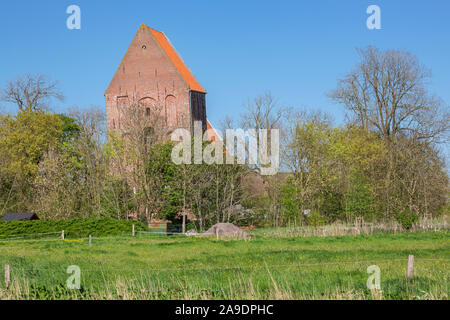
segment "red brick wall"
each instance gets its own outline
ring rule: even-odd
[[[153,100],[158,101],[160,105],[164,105],[164,113],[167,117],[168,125],[178,127],[182,126],[182,119],[187,119],[186,124],[189,125],[190,113],[189,87],[172,64],[153,36],[150,29],[145,26],[141,26],[137,32],[105,93],[105,98],[107,118],[107,125],[109,130],[120,128],[121,118],[118,109],[118,103],[127,103],[133,101],[146,101],[147,104]]]

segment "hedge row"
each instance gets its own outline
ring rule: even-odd
[[[88,237],[89,235],[96,236],[101,236],[122,235],[131,234],[133,223],[135,226],[135,231],[147,231],[147,226],[143,223],[131,220],[119,220],[111,218],[102,218],[100,219],[83,219],[61,220],[56,221],[52,220],[17,221],[6,222],[2,221],[0,223],[0,239],[17,236],[19,237],[28,235],[64,231],[66,238],[79,238]],[[41,237],[44,235],[36,236],[37,237]]]

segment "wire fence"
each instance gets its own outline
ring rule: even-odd
[[[48,278],[56,283],[70,274],[68,267],[74,265],[78,266],[81,273],[86,275],[86,281],[105,281],[114,281],[114,279],[143,280],[159,279],[159,276],[170,277],[165,280],[174,279],[178,281],[184,277],[211,277],[211,279],[220,279],[224,276],[231,275],[231,277],[251,277],[255,273],[261,275],[266,274],[273,280],[276,275],[282,279],[290,279],[295,275],[321,275],[325,274],[329,277],[333,277],[337,274],[348,274],[351,280],[353,272],[367,274],[369,266],[377,265],[384,272],[389,272],[390,276],[402,277],[406,276],[409,269],[409,258],[377,258],[334,261],[321,261],[317,259],[307,263],[296,262],[288,263],[274,263],[263,258],[259,260],[249,260],[247,264],[227,265],[218,261],[211,261],[211,265],[196,265],[194,261],[174,261],[175,266],[141,265],[143,264],[118,266],[114,262],[107,264],[97,261],[90,261],[90,254],[83,257],[77,255],[66,258],[75,260],[64,262],[60,261],[46,262],[18,261],[14,259],[4,258],[0,259],[0,266],[8,264],[8,281],[11,280],[9,272],[16,278],[48,283]],[[416,257],[415,262],[415,272],[423,276],[436,275],[445,283],[448,276],[450,259],[426,257]],[[79,242],[87,240],[112,239],[120,238],[129,240],[137,238],[128,234],[121,237],[96,237],[62,240],[63,239],[33,240],[37,241],[60,241]],[[136,232],[146,236],[154,234],[154,232]],[[60,232],[40,234],[45,235],[60,234]],[[232,260],[227,260],[226,264],[232,264]],[[163,235],[162,231],[155,235]]]
[[[189,236],[185,233],[179,232],[164,232],[146,231],[136,231],[136,233],[150,235],[174,235]]]
[[[40,240],[49,240],[47,239],[39,239],[39,237],[48,238],[48,236],[53,235],[61,235],[61,231],[56,231],[58,232],[37,233],[31,234],[18,234],[4,235],[0,235],[0,242],[4,241],[23,240],[39,241]],[[31,238],[36,238],[34,239],[29,239]]]
[[[28,241],[54,241],[61,240],[67,242],[72,242],[85,240],[90,238],[88,236],[84,237],[80,237],[67,239],[67,238],[62,238],[63,231],[56,231],[54,232],[41,233],[25,234],[16,234],[0,235],[0,242],[7,241],[13,241],[17,240]],[[91,239],[101,240],[112,239],[129,239],[135,237],[136,235],[140,235],[169,236],[188,236],[187,234],[179,232],[166,232],[144,231],[136,231],[134,237],[132,232],[107,236],[91,236]],[[51,234],[54,238],[50,238]],[[67,237],[68,234],[64,235]]]
[[[185,238],[180,243],[197,241],[197,235],[190,235],[180,232],[152,230],[146,231],[133,229],[128,232],[114,235],[75,237],[76,233],[71,233],[74,238],[64,238],[71,234],[62,231],[28,234],[12,234],[0,235],[0,269],[5,267],[5,280],[0,278],[0,293],[8,292],[8,283],[12,283],[16,288],[21,283],[31,283],[38,288],[60,288],[71,274],[69,267],[78,266],[84,283],[90,286],[117,285],[122,289],[125,284],[132,287],[134,283],[152,283],[152,290],[165,290],[169,287],[185,288],[184,281],[192,281],[203,286],[207,283],[222,283],[224,279],[232,286],[230,281],[236,281],[235,287],[240,289],[242,279],[251,282],[254,277],[262,281],[285,283],[289,281],[296,284],[297,279],[306,277],[306,282],[316,284],[317,277],[325,277],[318,285],[324,281],[355,281],[359,285],[362,278],[368,276],[370,266],[377,266],[381,272],[393,279],[409,280],[410,261],[408,257],[392,258],[377,254],[364,255],[352,260],[350,256],[323,257],[319,256],[308,257],[301,254],[300,249],[298,259],[290,255],[278,260],[277,256],[267,257],[263,256],[251,258],[246,261],[232,256],[224,257],[220,254],[215,257],[196,260],[192,257],[156,260],[137,259],[129,263],[127,253],[132,259],[137,253],[127,251],[117,259],[103,260],[99,254],[109,254],[105,249],[114,250],[109,241],[124,241],[116,243],[131,244],[140,244],[177,243],[176,239]],[[414,259],[414,275],[429,282],[437,283],[436,288],[445,295],[448,291],[447,282],[450,259],[433,257],[437,254],[428,253]],[[357,234],[373,233],[374,229],[367,229],[363,227],[337,228],[332,229],[320,228],[313,229],[315,236],[330,235],[339,235],[343,232],[358,232]],[[34,242],[55,242],[57,248],[64,250],[64,259],[46,259],[50,253],[42,249],[48,245],[39,246],[25,245]],[[269,234],[254,232],[258,239],[284,237],[287,233]],[[36,250],[31,260],[21,256],[17,248]],[[216,237],[212,235],[210,241],[238,240],[232,237]],[[294,227],[288,237],[300,235]],[[444,224],[439,231],[443,231],[448,227]],[[64,243],[74,243],[65,247]],[[193,256],[201,253],[192,252]],[[53,255],[59,256],[56,250]],[[87,248],[98,249],[92,251]],[[6,277],[6,266],[8,273]]]
[[[255,232],[250,231],[249,234],[258,237],[271,237],[275,238],[290,237],[313,237],[334,236],[357,235],[367,235],[379,233],[392,233],[394,234],[408,232],[446,232],[450,229],[450,225],[445,221],[423,220],[413,226],[411,230],[404,229],[400,224],[395,222],[383,223],[368,223],[358,219],[354,224],[333,224],[324,226],[308,227],[302,227],[289,223],[287,227],[264,230],[255,230]],[[68,234],[64,235],[64,230],[51,232],[27,234],[12,234],[0,235],[0,242],[7,241],[55,241],[59,239],[69,242],[80,241],[89,237],[79,237],[67,239]],[[171,236],[182,237],[201,236],[201,233],[188,234],[190,233],[175,232],[181,230],[181,226],[175,225],[169,230],[163,232],[155,230],[146,231],[138,230],[127,233],[101,237],[92,235],[92,239],[127,239],[133,236]],[[225,235],[220,238],[227,238]]]
[[[326,232],[324,228],[319,227],[314,229],[304,231],[294,230],[274,231],[251,233],[249,235],[265,238],[299,237],[318,236],[318,237],[325,236],[361,235],[373,234],[376,232],[365,232],[354,228],[348,227],[343,228],[345,234],[333,231],[331,232]],[[72,238],[67,238],[70,234],[63,235],[63,231],[57,231],[53,232],[28,234],[20,234],[0,235],[0,243],[13,241],[20,242],[56,241],[73,242],[81,242],[84,240],[89,240],[89,236]],[[104,236],[91,236],[91,240],[108,240],[135,239],[141,237],[149,237],[154,236],[155,238],[178,237],[190,238],[205,237],[205,235],[199,234],[191,234],[179,232],[168,232],[146,231],[137,230],[134,234],[131,232],[120,234]],[[207,235],[211,238],[230,239],[237,238],[232,236],[222,236]],[[447,232],[448,228],[437,230],[438,232]]]
[[[134,240],[142,237],[155,236],[159,237],[170,236],[179,236],[189,238],[185,233],[170,232],[137,231],[134,236],[130,233],[119,235],[99,237],[89,236],[91,237],[82,237],[74,239],[62,239],[61,237],[62,231],[56,231],[54,232],[40,233],[21,235],[0,235],[0,242],[38,242],[47,241],[72,242],[79,243],[87,241],[91,244],[93,240]],[[312,266],[327,265],[359,264],[363,263],[380,262],[388,262],[403,261],[408,260],[405,258],[401,258],[397,259],[367,260],[353,260],[334,262],[322,262],[303,264],[294,264],[270,265],[270,267],[277,268],[287,268]],[[220,266],[198,268],[198,267],[191,268],[191,267],[185,268],[185,270],[216,269],[234,269],[257,268],[265,267],[260,265],[239,265],[226,267]],[[447,263],[450,262],[450,259],[424,258],[418,258],[417,261],[435,261]],[[153,271],[169,271],[178,270],[179,267],[175,268],[166,268],[162,269],[158,268],[152,268]],[[46,237],[54,235],[58,238],[32,239],[28,238],[43,236]],[[6,246],[0,246],[0,248],[9,248]],[[16,247],[8,247],[12,249]]]

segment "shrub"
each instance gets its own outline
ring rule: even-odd
[[[311,214],[307,217],[308,225],[315,227],[324,225],[326,222],[326,221],[325,217],[321,216],[318,211],[314,210],[312,210]]]
[[[83,219],[61,220],[45,220],[0,222],[0,238],[6,238],[9,236],[16,236],[44,233],[64,231],[66,238],[78,238],[91,236],[105,236],[131,234],[132,226],[134,223],[135,227],[135,231],[146,231],[147,227],[144,223],[132,220],[121,220],[110,218],[103,218],[99,219]]]
[[[412,211],[408,209],[407,209],[397,214],[396,218],[398,222],[402,225],[402,227],[408,230],[409,229],[418,221],[418,216]]]

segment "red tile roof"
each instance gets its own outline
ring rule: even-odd
[[[153,29],[146,26],[147,25],[141,25],[148,28],[151,32],[153,36],[166,54],[169,59],[186,82],[191,90],[206,93],[206,92],[198,82],[195,78],[192,73],[183,61],[180,56],[172,45],[170,41],[164,33]]]
[[[215,141],[216,135],[218,139],[222,139],[220,137],[215,130],[209,121],[208,119],[207,122],[207,130],[208,138],[213,142]]]

